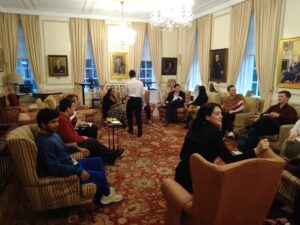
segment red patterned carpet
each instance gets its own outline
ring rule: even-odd
[[[102,206],[98,209],[96,225],[155,225],[164,224],[164,214],[165,204],[160,189],[160,185],[163,179],[167,177],[174,177],[174,170],[179,160],[178,156],[187,130],[183,129],[181,125],[177,125],[171,124],[167,127],[163,127],[159,122],[152,125],[143,125],[143,136],[137,139],[136,132],[136,127],[134,135],[127,133],[125,128],[121,131],[120,138],[121,147],[125,149],[125,151],[121,158],[117,160],[114,166],[106,166],[106,172],[110,185],[116,188],[116,191],[124,196],[124,200],[118,203],[106,206]],[[40,216],[38,225],[58,225],[66,224],[68,214],[66,210],[57,210],[52,212],[48,212]],[[28,224],[28,214],[23,211],[22,206],[15,225],[23,225]],[[108,145],[107,131],[105,127],[101,127],[98,133],[98,137],[101,142]],[[83,213],[80,214],[80,224],[83,225],[89,224],[89,220],[83,208]]]

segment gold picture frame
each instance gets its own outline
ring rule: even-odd
[[[280,42],[280,46],[278,62],[278,80],[277,78],[278,87],[285,88],[300,88],[300,37],[296,37],[294,38],[282,39]]]
[[[128,53],[126,52],[111,52],[110,57],[110,75],[111,79],[128,79],[128,66],[129,68],[128,61]]]

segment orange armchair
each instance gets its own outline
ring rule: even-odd
[[[247,225],[262,224],[268,212],[279,185],[284,165],[284,161],[270,150],[262,154],[261,158],[249,159],[225,165],[218,165],[210,163],[198,154],[192,154],[190,161],[191,172],[194,194],[188,192],[174,180],[170,179],[165,179],[162,184],[161,188],[163,195],[167,202],[166,217],[165,225]]]

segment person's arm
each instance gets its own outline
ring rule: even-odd
[[[298,117],[296,110],[292,107],[291,106],[287,106],[289,107],[281,113],[279,115],[278,119],[281,124],[293,124],[297,121]]]

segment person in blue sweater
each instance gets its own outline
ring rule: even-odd
[[[91,183],[96,184],[97,190],[94,199],[95,203],[109,204],[113,202],[118,202],[122,200],[124,196],[116,194],[114,188],[109,188],[102,160],[99,158],[82,158],[77,161],[71,158],[69,154],[78,151],[82,151],[85,156],[89,156],[89,151],[86,149],[82,149],[72,146],[66,147],[59,135],[55,132],[60,124],[58,119],[59,113],[58,111],[46,108],[39,111],[36,118],[40,130],[36,138],[36,142],[38,150],[37,159],[37,171],[39,175],[43,174],[43,176],[65,177],[73,175],[77,175],[80,179],[80,184]]]

